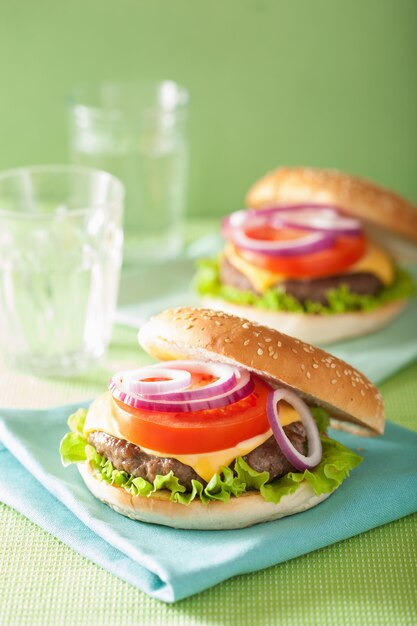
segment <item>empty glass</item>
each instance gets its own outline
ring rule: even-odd
[[[168,260],[178,255],[183,245],[182,233],[185,202],[187,163],[187,149],[186,130],[188,99],[188,92],[171,81],[156,83],[117,83],[111,82],[94,85],[81,85],[75,88],[69,103],[69,128],[70,158],[73,163],[95,167],[110,172],[122,180],[126,189],[126,204],[124,222],[124,263],[131,266],[143,267]]]
[[[43,375],[72,375],[87,369],[104,357],[111,336],[112,322],[116,303],[122,254],[122,222],[124,189],[120,181],[108,173],[74,166],[41,166],[0,172],[0,348],[11,365],[20,369]]]

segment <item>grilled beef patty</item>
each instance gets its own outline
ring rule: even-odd
[[[117,469],[152,482],[158,474],[165,475],[172,471],[182,485],[188,490],[192,489],[191,480],[196,479],[205,485],[206,483],[190,466],[186,465],[175,459],[158,457],[143,452],[140,447],[126,441],[117,438],[100,431],[93,431],[88,436],[88,441],[96,450],[100,454],[107,458],[113,465]],[[284,456],[273,436],[243,458],[252,468],[259,472],[266,471],[270,472],[270,480],[277,478],[295,469],[291,465]],[[301,422],[295,422],[283,428],[287,435],[297,450],[305,454],[307,448],[305,431]]]
[[[100,431],[93,431],[88,436],[88,441],[96,450],[101,455],[107,458],[113,465],[117,469],[152,482],[157,475],[166,475],[172,470],[174,474],[185,487],[190,491],[192,487],[191,482],[193,479],[202,481],[201,479],[191,467],[182,463],[176,459],[159,457],[145,453],[137,446],[129,442],[117,438]]]
[[[377,295],[383,286],[378,277],[369,272],[354,272],[356,273],[338,274],[323,278],[307,279],[291,279],[278,283],[276,287],[296,299],[301,303],[308,301],[316,302],[324,305],[328,304],[327,295],[328,291],[343,285],[347,285],[351,293],[362,295],[368,295],[373,296]],[[245,275],[243,274],[228,261],[227,258],[223,257],[220,266],[220,279],[223,284],[231,286],[243,291],[249,291],[259,295]]]
[[[243,457],[250,467],[258,472],[269,472],[270,480],[280,477],[292,471],[297,471],[282,453],[274,436],[272,436],[262,444]],[[307,455],[307,446],[306,433],[303,424],[299,421],[290,424],[284,428],[284,431],[297,451],[304,455]]]

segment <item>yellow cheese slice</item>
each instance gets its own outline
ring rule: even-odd
[[[368,242],[367,252],[363,257],[348,269],[347,273],[360,272],[369,272],[377,276],[382,282],[382,283],[387,286],[393,283],[394,277],[394,265],[392,260],[388,253],[383,248],[372,242]]]
[[[228,466],[236,457],[245,455],[263,443],[273,434],[269,428],[266,432],[241,442],[233,447],[213,452],[184,455],[168,454],[142,447],[139,441],[130,441],[134,444],[140,446],[143,451],[154,456],[174,458],[183,463],[192,467],[198,475],[208,482],[214,474],[220,472],[222,466]],[[84,431],[85,436],[94,431],[101,431],[118,438],[125,439],[119,429],[117,416],[119,411],[124,411],[114,401],[110,392],[106,392],[97,398],[89,408],[85,422]],[[299,419],[298,415],[292,407],[286,405],[282,405],[279,412],[281,424],[284,426]]]
[[[288,277],[282,274],[276,273],[253,265],[238,255],[232,244],[226,244],[224,254],[227,260],[250,281],[252,285],[257,292],[262,293],[271,287],[281,282],[285,281]]]
[[[270,288],[286,280],[288,276],[257,267],[245,260],[237,254],[233,245],[227,243],[224,253],[227,260],[249,280],[256,291],[260,293],[263,293]],[[365,272],[369,272],[377,276],[386,286],[393,282],[394,274],[394,268],[392,260],[388,254],[380,247],[374,243],[368,241],[367,249],[363,257],[353,265],[348,268],[344,273]]]

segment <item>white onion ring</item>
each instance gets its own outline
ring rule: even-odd
[[[236,211],[225,218],[222,223],[222,233],[225,238],[231,240],[240,248],[270,256],[293,256],[315,252],[328,248],[334,243],[335,237],[342,235],[360,235],[363,231],[360,220],[345,216],[336,206],[323,204],[302,204],[290,206],[274,207],[264,209],[252,209]],[[248,236],[245,231],[248,228],[261,227],[268,226],[278,229],[283,228],[293,228],[307,231],[306,235],[295,240],[279,241],[263,240]]]
[[[123,380],[126,391],[129,393],[145,395],[154,394],[159,394],[184,389],[191,384],[191,376],[190,372],[180,368],[178,369],[157,366],[157,367],[152,366],[124,372],[123,376]],[[162,378],[167,380],[157,381],[145,381],[146,378]]]
[[[218,379],[200,388],[181,391],[177,393],[163,393],[163,397],[159,394],[145,394],[147,399],[159,400],[182,401],[186,400],[207,399],[218,394],[232,390],[237,383],[237,378],[239,375],[239,370],[229,365],[209,362],[182,360],[184,361],[169,361],[163,363],[164,368],[183,369],[190,373],[195,373],[208,374]],[[157,368],[158,364],[149,366]]]
[[[134,408],[140,408],[152,411],[171,412],[192,412],[202,410],[208,410],[220,408],[241,400],[251,394],[254,389],[254,383],[250,374],[247,370],[241,370],[228,366],[224,366],[233,369],[236,377],[236,381],[233,387],[224,391],[219,385],[213,396],[213,388],[209,389],[207,393],[207,397],[199,397],[195,399],[185,399],[174,402],[167,399],[165,394],[160,394],[159,399],[155,400],[143,395],[127,392],[124,386],[123,376],[124,372],[119,372],[114,375],[110,381],[109,388],[114,397],[124,403]],[[204,387],[196,389],[199,393]]]
[[[354,218],[344,216],[338,211],[332,207],[328,206],[315,207],[307,205],[296,209],[291,209],[287,211],[281,210],[275,214],[275,218],[271,223],[276,224],[278,228],[281,226],[288,227],[316,232],[323,232],[330,233],[334,235],[358,235],[362,233],[362,229],[360,221]]]
[[[279,388],[269,393],[267,400],[267,414],[269,422],[275,438],[282,452],[289,462],[297,469],[301,471],[314,468],[320,463],[322,456],[322,447],[319,432],[315,421],[308,407],[302,399],[298,397],[295,393],[287,389]],[[298,452],[286,435],[279,419],[277,405],[280,400],[284,400],[296,410],[306,430],[309,454],[306,456]]]
[[[225,238],[233,241],[235,245],[242,249],[257,253],[283,257],[296,256],[320,251],[329,248],[334,242],[334,235],[329,232],[319,231],[309,232],[304,236],[297,239],[287,240],[264,240],[249,237],[244,230],[250,227],[274,226],[279,218],[273,209],[268,212],[263,212],[258,215],[256,211],[250,209],[247,211],[243,210],[233,213],[223,220],[222,227],[222,231]],[[280,223],[277,228],[282,227]]]
[[[234,242],[238,247],[252,252],[282,257],[297,256],[301,254],[308,254],[326,249],[332,246],[334,242],[334,236],[329,233],[319,232],[310,232],[304,236],[297,239],[277,241],[258,240],[247,236],[243,229],[239,229],[232,236]]]

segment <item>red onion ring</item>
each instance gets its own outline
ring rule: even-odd
[[[275,219],[272,223],[278,227],[282,226],[316,232],[325,232],[334,235],[360,235],[363,231],[359,220],[341,215],[340,212],[331,207],[324,206],[319,208],[306,206],[305,208],[300,208],[296,210],[280,211],[275,215]]]
[[[236,383],[232,388],[225,391],[219,387],[215,391],[217,395],[213,395],[213,388],[209,389],[205,398],[200,398],[193,400],[185,399],[174,402],[167,400],[165,394],[160,394],[160,400],[152,400],[145,396],[127,392],[124,386],[123,377],[124,372],[119,372],[113,376],[109,384],[109,389],[114,397],[124,403],[134,408],[140,408],[152,411],[171,412],[192,412],[203,410],[217,409],[228,405],[243,399],[252,393],[254,389],[254,383],[250,374],[247,370],[241,370],[228,366],[233,370],[236,377]],[[204,387],[195,390],[200,392]]]
[[[233,241],[238,247],[252,252],[283,257],[297,256],[301,254],[307,254],[320,251],[328,248],[332,246],[334,242],[334,236],[329,233],[319,232],[313,232],[297,239],[280,241],[272,241],[258,240],[247,236],[242,229],[237,229],[232,236]]]
[[[322,447],[319,432],[315,421],[308,407],[303,400],[290,390],[282,388],[269,392],[267,400],[267,414],[269,422],[275,438],[282,452],[289,462],[297,469],[301,471],[314,468],[320,463],[322,456]],[[296,410],[305,428],[307,436],[309,454],[306,456],[297,451],[287,436],[280,422],[278,414],[277,404],[280,400],[284,400]]]
[[[308,233],[303,237],[296,239],[284,241],[262,240],[250,237],[246,234],[245,229],[251,227],[274,225],[277,219],[275,211],[271,209],[268,213],[264,212],[261,214],[254,210],[250,209],[248,211],[244,210],[234,212],[223,220],[222,225],[222,233],[225,238],[233,241],[239,248],[248,250],[252,252],[274,256],[286,257],[315,252],[328,248],[334,243],[334,236],[329,233],[319,232]]]
[[[176,391],[186,388],[191,384],[191,376],[190,372],[180,368],[156,367],[152,366],[124,372],[123,379],[125,388],[128,393],[148,395],[151,394],[160,394],[175,390]],[[145,381],[146,378],[162,378],[167,380],[157,381]]]
[[[224,238],[233,241],[239,248],[266,255],[285,257],[316,252],[331,247],[336,237],[342,235],[361,235],[362,229],[360,221],[354,218],[347,217],[335,206],[323,204],[302,204],[293,206],[273,207],[265,209],[252,209],[236,211],[222,220],[222,234]],[[245,233],[248,228],[264,227],[269,226],[278,230],[287,227],[308,231],[305,236],[294,240],[280,241],[262,240],[250,237]]]
[[[189,373],[208,374],[218,379],[202,387],[189,390],[181,391],[177,393],[163,393],[163,397],[159,394],[146,395],[147,400],[160,400],[178,401],[202,399],[206,399],[212,396],[232,390],[237,383],[237,377],[239,374],[239,370],[228,365],[208,362],[198,362],[185,360],[183,361],[170,361],[163,364],[165,368],[184,369]],[[158,364],[149,367],[157,367]]]

